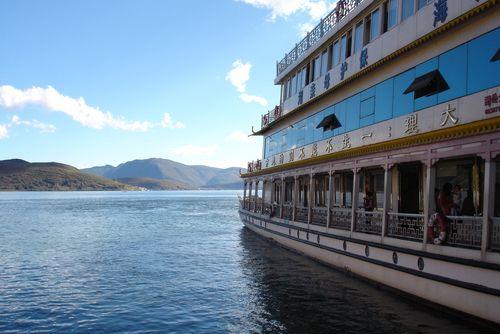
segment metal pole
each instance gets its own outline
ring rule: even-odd
[[[426,174],[424,194],[424,215],[423,238],[423,249],[425,250],[427,246],[427,241],[428,243],[427,236],[428,224],[431,216],[435,208],[435,200],[434,196],[435,182],[435,173],[436,171],[434,166],[432,166],[432,161],[429,160],[426,164]]]
[[[388,215],[390,202],[390,198],[392,191],[392,173],[391,166],[387,165],[384,168],[384,187],[383,208],[382,225],[381,242],[383,243],[384,238],[386,234],[387,227],[388,221]]]
[[[484,261],[488,247],[490,232],[490,221],[494,214],[494,202],[496,171],[496,162],[490,159],[486,159],[484,169],[485,173],[484,176],[483,214],[482,229],[481,252],[481,257]]]
[[[333,185],[334,180],[333,175],[333,171],[330,171],[329,174],[328,200],[327,205],[327,217],[326,228],[328,232],[328,230],[330,226],[331,218],[331,213],[332,195]]]
[[[358,205],[359,195],[359,180],[360,176],[356,168],[354,168],[353,171],[353,187],[352,200],[352,204],[351,231],[351,236],[354,231],[355,226],[356,222]]]

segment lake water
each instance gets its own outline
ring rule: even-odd
[[[115,332],[208,333],[360,333],[369,332],[390,333],[473,332],[474,327],[431,310],[288,251],[264,240],[242,226],[237,213],[238,206],[237,191],[204,192],[191,192],[97,193],[0,193],[0,333],[28,332],[93,333]]]

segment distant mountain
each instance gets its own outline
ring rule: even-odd
[[[0,190],[6,190],[47,191],[56,190],[60,191],[73,190],[137,190],[138,188],[111,180],[106,179],[102,177],[85,173],[71,166],[54,162],[42,163],[30,163],[26,161],[18,159],[0,161]]]
[[[195,188],[186,184],[180,183],[175,181],[146,178],[121,178],[116,180],[118,182],[142,188],[145,188],[149,190],[190,190]]]
[[[223,169],[199,165],[187,165],[166,159],[151,158],[153,159],[135,160],[124,163],[114,167],[108,165],[95,167],[84,169],[82,171],[92,174],[123,182],[128,179],[136,179],[161,180],[169,181],[179,186],[184,184],[188,189],[192,188],[219,189],[237,189],[242,188],[242,182],[239,175],[240,169],[235,167]]]

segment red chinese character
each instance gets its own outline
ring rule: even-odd
[[[489,95],[487,96],[485,96],[484,101],[484,105],[487,106],[491,106],[492,101],[492,97]]]
[[[492,102],[492,103],[497,104],[498,102],[498,95],[499,94],[495,93],[491,96]]]

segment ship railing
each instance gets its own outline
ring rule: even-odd
[[[283,218],[288,220],[292,220],[293,218],[293,205],[289,203],[287,203],[283,205]]]
[[[321,226],[326,226],[327,222],[328,210],[328,208],[324,207],[313,207],[311,210],[311,224]]]
[[[424,222],[424,214],[418,214],[398,213],[388,212],[387,231],[387,236],[403,239],[421,241],[423,240]]]
[[[263,202],[261,198],[257,198],[259,199],[256,199],[254,208],[254,212],[260,212],[258,213],[262,212],[262,208]]]
[[[336,208],[331,208],[331,210],[330,227],[331,227],[344,230],[350,230],[351,226],[352,214],[352,209],[350,208],[346,208],[334,207]]]
[[[296,208],[296,215],[295,220],[299,222],[306,223],[308,222],[309,209],[308,207],[298,206]]]
[[[281,208],[280,204],[276,203],[273,203],[272,205],[271,216],[274,217],[281,217]]]
[[[490,249],[496,251],[500,251],[500,217],[493,217],[491,222],[490,243]]]
[[[277,63],[277,75],[279,75],[285,71],[288,67],[296,61],[308,50],[319,42],[321,38],[338,24],[348,14],[361,3],[365,0],[339,0],[335,8],[314,28],[288,53],[285,56],[282,60]]]
[[[382,230],[382,224],[383,212],[379,211],[366,211],[362,209],[356,211],[356,221],[354,231],[359,232],[370,234],[381,234]]]
[[[448,220],[447,225],[447,230],[446,245],[470,248],[481,248],[482,233],[483,217],[479,216],[447,216]]]

